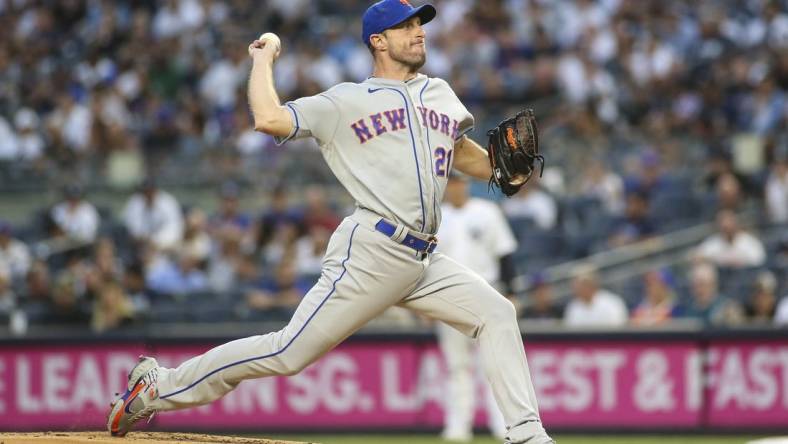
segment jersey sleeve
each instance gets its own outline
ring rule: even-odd
[[[287,137],[275,137],[276,144],[280,145],[290,140],[308,137],[314,137],[320,145],[328,144],[334,137],[340,118],[340,110],[335,101],[326,92],[316,95],[302,98],[285,103],[285,106],[292,116],[293,120],[293,129]]]
[[[463,135],[464,135],[473,129],[475,121],[473,116],[461,101],[448,83],[442,79],[436,78],[438,84],[447,90],[447,94],[455,100],[459,111],[460,117],[458,121],[459,123],[457,131],[453,136],[455,142],[461,139]]]
[[[474,128],[474,118],[464,105],[459,101],[459,97],[457,100],[462,110],[462,117],[459,123],[458,131],[454,138],[455,143],[463,137],[463,136]]]

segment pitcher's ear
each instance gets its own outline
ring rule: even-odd
[[[370,44],[373,49],[380,51],[386,50],[387,43],[384,38],[384,34],[380,34],[372,34],[370,37]]]

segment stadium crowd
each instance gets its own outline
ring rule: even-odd
[[[317,177],[298,194],[281,167],[286,160],[315,150],[311,142],[294,142],[277,149],[270,137],[252,131],[245,94],[249,68],[246,45],[264,29],[282,35],[284,51],[274,67],[277,87],[283,100],[314,94],[342,81],[361,81],[369,75],[372,61],[360,40],[359,18],[366,3],[346,0],[170,0],[166,1],[0,0],[0,184],[62,190],[62,197],[26,227],[0,223],[0,310],[13,322],[76,323],[101,331],[144,320],[284,319],[315,279],[329,235],[346,211],[325,192],[336,184]],[[717,2],[586,0],[434,1],[440,14],[428,27],[427,74],[446,78],[476,117],[475,139],[483,140],[485,128],[526,104],[537,109],[549,168],[539,182],[501,204],[519,238],[518,269],[532,277],[522,313],[528,317],[563,318],[567,324],[649,325],[687,316],[709,323],[788,322],[788,299],[778,300],[788,289],[788,238],[781,236],[788,221],[788,4],[784,0]],[[716,223],[718,231],[695,249],[687,267],[649,271],[618,295],[602,287],[595,269],[578,269],[573,284],[573,299],[567,303],[551,298],[549,280],[537,272],[545,266],[634,243],[703,222]],[[200,177],[219,190],[215,212],[179,201],[166,187]],[[90,190],[129,186],[123,211],[115,215],[89,202]],[[240,196],[252,186],[270,188],[265,208],[242,207]],[[42,240],[73,245],[57,253],[37,247]]]

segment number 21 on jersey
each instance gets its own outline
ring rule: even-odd
[[[451,167],[451,163],[453,151],[454,150],[450,148],[448,149],[442,146],[437,146],[434,152],[434,162],[435,174],[439,177],[443,177],[447,176],[450,171]]]

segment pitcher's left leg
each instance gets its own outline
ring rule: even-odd
[[[535,393],[528,368],[525,353],[513,304],[475,273],[444,255],[437,253],[432,255],[426,271],[413,293],[404,300],[400,305],[445,322],[468,336],[477,337],[486,375],[507,425],[507,440],[512,443],[540,444],[553,442],[547,435],[540,421]]]
[[[483,392],[484,404],[486,409],[488,429],[490,429],[490,433],[496,438],[503,440],[506,435],[506,424],[493,392],[489,386],[485,386]]]
[[[449,441],[468,442],[472,440],[475,409],[475,383],[472,358],[472,348],[474,344],[469,338],[444,323],[437,323],[436,330],[439,346],[446,362],[448,375],[446,379],[447,393],[447,398],[444,403],[444,428],[442,434],[443,439]]]

